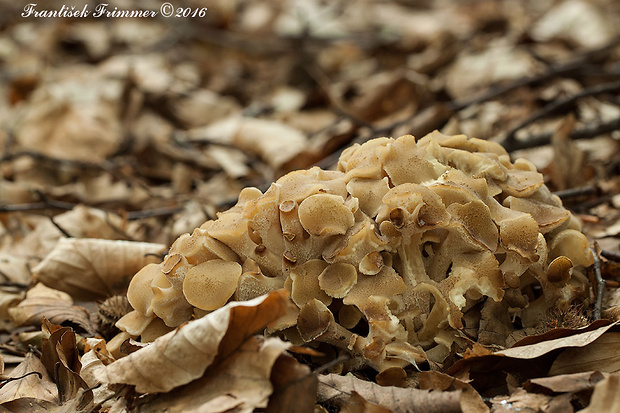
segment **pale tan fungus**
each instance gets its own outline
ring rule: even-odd
[[[334,298],[343,298],[357,282],[357,270],[353,265],[345,263],[336,263],[329,265],[322,271],[318,277],[319,287],[328,295]]]
[[[184,279],[183,288],[184,295],[189,303],[198,308],[205,310],[214,310],[223,306],[234,293],[237,288],[237,283],[242,271],[242,267],[236,262],[226,261],[219,259],[212,259],[189,269]]]
[[[191,232],[178,238],[161,264],[148,266],[136,274],[127,293],[134,310],[116,323],[123,332],[117,340],[141,336],[147,342],[195,317],[200,317],[232,300],[248,300],[283,287],[291,295],[286,314],[266,329],[267,334],[278,334],[296,344],[328,343],[350,357],[343,367],[344,371],[369,366],[379,371],[397,371],[426,362],[441,364],[448,357],[464,350],[469,339],[502,346],[515,328],[536,326],[551,308],[563,308],[573,304],[589,305],[593,296],[586,269],[594,260],[578,219],[563,207],[560,199],[552,194],[531,162],[520,159],[513,162],[500,144],[459,135],[446,137],[437,131],[419,139],[410,136],[375,139],[343,150],[336,171],[324,171],[317,167],[289,173],[272,184],[264,193],[254,187],[242,190],[236,205]],[[490,318],[506,324],[489,332]]]

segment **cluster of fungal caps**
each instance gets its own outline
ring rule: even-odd
[[[127,294],[133,310],[116,323],[123,332],[112,341],[119,342],[131,336],[149,342],[193,318],[201,317],[233,300],[248,300],[281,288],[289,292],[291,301],[286,315],[267,328],[267,334],[279,334],[295,343],[327,343],[350,356],[349,370],[368,366],[380,371],[390,367],[443,362],[455,345],[461,348],[467,338],[501,346],[515,328],[534,327],[551,308],[566,308],[574,303],[589,304],[592,295],[586,271],[594,259],[579,222],[543,184],[543,178],[531,163],[521,158],[512,163],[506,151],[497,143],[434,132],[418,140],[411,136],[375,139],[343,151],[336,171],[314,168],[288,173],[263,192],[255,188],[243,189],[235,206],[175,241],[162,263],[147,265],[133,277]],[[488,314],[505,323],[503,328],[488,332]]]

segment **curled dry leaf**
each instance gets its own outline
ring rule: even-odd
[[[460,400],[462,413],[479,413],[488,412],[489,409],[478,392],[468,383],[445,374],[435,371],[426,371],[421,373],[420,382],[420,389],[425,390],[435,390],[442,391],[461,390],[462,392]]]
[[[585,409],[580,412],[582,413],[594,413],[607,411],[612,412],[620,410],[620,374],[611,374],[611,375],[597,384],[593,392],[590,405]]]
[[[616,372],[620,370],[620,332],[608,332],[584,347],[569,348],[562,352],[554,362],[548,374],[555,376],[555,375],[593,371],[598,371],[610,373]]]
[[[202,376],[207,368],[217,357],[221,359],[233,353],[248,337],[284,315],[288,298],[286,293],[281,290],[246,302],[234,302],[197,320],[192,321],[157,339],[152,344],[106,366],[105,370],[95,371],[95,376],[103,383],[122,383],[135,385],[138,392],[145,393],[167,392],[174,388],[188,383]]]
[[[69,323],[82,329],[89,334],[94,334],[94,330],[90,320],[88,312],[83,308],[77,306],[73,306],[73,300],[67,293],[50,288],[40,283],[38,283],[26,293],[26,298],[15,307],[8,310],[12,320],[17,326],[26,325],[40,326],[43,322],[44,318],[57,325]]]
[[[207,369],[205,375],[197,380],[166,394],[158,395],[139,407],[141,411],[174,413],[199,412],[217,413],[222,412],[249,413],[267,406],[269,397],[273,391],[273,387],[270,378],[274,364],[290,344],[276,338],[263,338],[259,336],[249,337],[234,353],[224,359],[218,357],[218,362]],[[291,411],[300,412],[305,408],[296,404]],[[310,407],[314,406],[313,402]]]
[[[357,392],[353,391],[350,397],[348,402],[340,411],[340,413],[392,413],[392,410],[376,404],[369,402]]]
[[[562,368],[556,367],[556,374],[598,369],[605,363],[609,364],[608,368],[612,371],[618,368],[618,362],[613,354],[596,356],[592,351],[600,353],[595,343],[599,340],[609,334],[613,334],[609,341],[615,341],[618,329],[618,323],[608,324],[600,320],[588,327],[576,330],[558,329],[559,338],[554,338],[530,344],[519,345],[512,348],[478,356],[473,356],[459,361],[447,370],[447,374],[460,378],[467,378],[472,380],[471,384],[480,392],[496,386],[504,379],[507,371],[525,380],[538,377],[543,377],[550,373],[554,361],[560,360]],[[564,353],[583,350],[577,355],[581,358],[576,360],[574,365],[569,369],[570,357],[564,358]],[[522,342],[534,341],[536,337],[526,340]],[[610,357],[604,363],[600,360],[606,357]],[[578,363],[583,363],[583,368],[578,368]],[[552,331],[543,336],[549,336]]]
[[[596,371],[589,371],[591,372],[586,372],[570,374],[564,374],[556,376],[539,378],[529,380],[525,383],[524,388],[529,391],[535,391],[538,389],[542,388],[555,393],[577,393],[586,390],[592,389],[595,385],[608,376],[609,375]]]
[[[24,398],[35,399],[44,401],[58,403],[56,387],[50,378],[45,368],[39,359],[33,353],[28,353],[24,361],[17,366],[8,377],[13,378],[24,377],[20,379],[11,381],[0,387],[0,404],[2,404]]]
[[[266,413],[276,413],[288,411],[294,411],[297,413],[313,413],[316,402],[316,398],[318,381],[316,374],[312,374],[309,367],[298,362],[295,358],[288,354],[283,354],[276,360],[271,372],[271,382],[274,388],[274,392],[269,399],[269,403],[266,409]],[[288,351],[292,350],[289,346]]]
[[[259,119],[233,116],[210,125],[206,128],[190,131],[188,137],[192,139],[205,140],[217,140],[227,144],[231,144],[244,151],[257,155],[273,168],[276,169],[292,159],[306,149],[308,145],[305,135],[295,128],[273,120]]]
[[[69,294],[76,299],[92,300],[104,298],[125,291],[134,273],[147,264],[158,260],[153,255],[161,254],[167,248],[161,244],[115,240],[93,239],[61,238],[50,254],[38,265],[32,270],[36,280]]]
[[[49,335],[49,337],[43,339],[41,351],[41,361],[49,374],[57,385],[59,402],[64,404],[80,396],[85,404],[89,404],[93,398],[92,392],[85,381],[79,374],[82,366],[79,358],[76,340],[76,335],[71,328],[54,325],[44,320],[42,329],[45,335]]]
[[[388,386],[384,387],[377,384],[359,379],[351,375],[343,376],[332,374],[319,376],[318,401],[341,407],[349,401],[349,397],[354,391],[362,395],[369,402],[389,409],[397,413],[412,413],[433,411],[450,412],[461,412],[461,391],[432,392],[427,390],[394,387]]]

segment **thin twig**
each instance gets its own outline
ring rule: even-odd
[[[601,250],[600,255],[601,253],[601,256],[609,260],[620,262],[620,253],[607,250]]]
[[[553,192],[553,194],[557,196],[563,200],[566,200],[572,198],[593,194],[597,192],[597,187],[592,185],[588,186],[567,189]]]
[[[605,281],[602,277],[601,270],[601,261],[599,256],[597,250],[599,250],[597,243],[595,243],[595,247],[591,249],[594,259],[594,273],[596,293],[595,296],[595,303],[593,312],[593,316],[594,320],[598,320],[601,318],[602,304],[603,297],[605,285]]]
[[[168,216],[183,211],[183,206],[175,206],[173,207],[168,207],[152,209],[148,210],[136,211],[131,211],[127,213],[127,219],[131,221],[132,220],[136,220],[146,218]]]
[[[10,382],[20,380],[25,378],[31,375],[37,375],[39,379],[43,378],[42,374],[36,371],[33,371],[18,377],[10,377],[4,380],[0,383],[0,388],[2,388],[2,387]]]
[[[575,130],[570,135],[570,139],[574,140],[583,139],[589,139],[615,131],[620,129],[620,117],[611,121],[599,124],[593,127],[587,127]],[[525,149],[533,148],[550,144],[553,133],[551,132],[533,136],[523,140],[516,140],[500,142],[508,152]]]
[[[585,97],[617,91],[620,87],[620,81],[616,81],[597,85],[584,89],[580,92],[564,99],[560,99],[552,102],[545,106],[540,110],[536,112],[509,131],[506,135],[504,142],[509,142],[515,140],[515,133],[528,125],[545,117],[565,109],[573,105],[578,100]]]
[[[598,59],[617,47],[620,41],[617,36],[612,41],[601,47],[596,49],[590,50],[566,62],[550,66],[548,70],[536,76],[531,77],[521,78],[509,84],[492,88],[480,95],[465,101],[451,103],[450,108],[455,111],[459,111],[469,106],[485,102],[516,89],[522,87],[544,82],[558,76],[584,71],[584,64],[589,61]]]
[[[314,372],[312,373],[317,375],[322,373],[326,371],[332,367],[342,363],[350,359],[352,357],[345,355],[341,355],[335,359],[328,362],[322,365],[313,371]]]

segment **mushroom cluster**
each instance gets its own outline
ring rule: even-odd
[[[427,361],[440,363],[467,338],[501,345],[514,329],[535,326],[552,307],[567,307],[576,302],[586,305],[591,295],[586,269],[594,259],[579,222],[544,185],[542,176],[529,161],[518,159],[513,164],[505,150],[498,143],[434,132],[418,140],[412,136],[376,139],[345,149],[334,172],[314,168],[288,173],[263,193],[255,188],[245,188],[234,207],[177,239],[162,263],[147,265],[133,277],[127,296],[134,310],[117,322],[124,335],[149,341],[195,317],[199,317],[233,300],[248,300],[284,287],[292,299],[287,314],[267,329],[270,334],[280,334],[297,343],[327,343],[350,355],[353,367],[370,366],[378,371]],[[492,325],[490,318],[503,322],[501,328]]]

